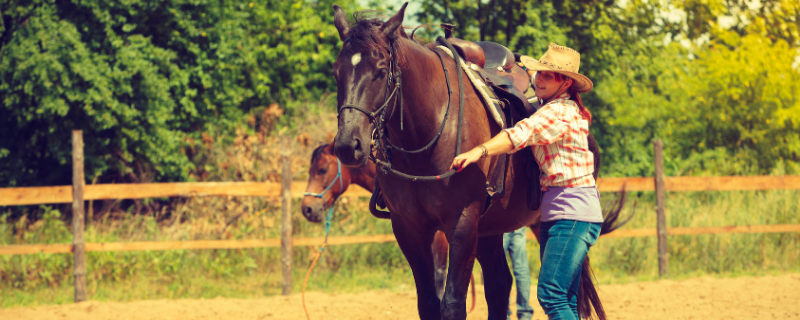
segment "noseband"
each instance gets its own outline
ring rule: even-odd
[[[304,196],[312,196],[320,198],[323,198],[325,193],[329,191],[336,181],[337,180],[339,180],[340,188],[341,189],[343,189],[343,184],[341,174],[341,163],[339,159],[337,157],[337,174],[335,177],[322,193],[316,193],[306,192],[305,191]]]

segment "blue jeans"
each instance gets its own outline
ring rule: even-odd
[[[590,247],[594,245],[600,233],[601,224],[570,220],[558,220],[542,223],[540,231],[540,258],[542,263],[537,290],[537,298],[544,311],[551,320],[559,319],[580,319],[577,310],[577,298],[582,264]]]
[[[533,314],[533,309],[530,304],[530,294],[531,280],[526,248],[526,234],[527,226],[503,235],[503,246],[504,252],[508,252],[512,265],[513,274],[516,281],[517,299],[516,298],[517,310],[517,318],[521,320],[528,320],[532,318]],[[511,319],[512,312],[509,308],[507,319]]]

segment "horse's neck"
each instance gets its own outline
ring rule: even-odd
[[[403,107],[399,105],[401,99],[395,99],[393,107],[397,110],[388,110],[392,117],[387,125],[392,143],[406,149],[416,149],[424,146],[434,137],[443,118],[444,113],[447,106],[448,92],[441,63],[437,55],[430,50],[410,40],[402,38],[398,41],[406,41],[405,62],[401,77],[402,99]],[[457,83],[451,82],[454,97],[458,95]],[[457,112],[457,105],[451,108],[449,119]],[[447,67],[449,73],[455,72],[454,68]],[[401,119],[400,115],[401,109],[403,114]]]
[[[351,183],[358,185],[367,190],[373,191],[375,186],[375,175],[376,171],[374,162],[368,161],[365,165],[357,168],[348,169]]]

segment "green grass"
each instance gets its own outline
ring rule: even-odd
[[[87,277],[89,298],[94,300],[117,301],[170,298],[212,298],[217,296],[247,298],[277,295],[281,292],[280,252],[278,248],[228,250],[188,250],[113,252],[91,252],[87,254]],[[242,197],[220,198],[189,198],[177,208],[182,211],[181,220],[131,215],[102,217],[89,225],[86,236],[88,242],[275,238],[279,237],[279,209],[268,199]],[[725,277],[800,272],[800,233],[669,236],[669,278],[674,279],[702,276]],[[784,224],[800,224],[800,191],[734,192],[670,193],[667,198],[668,225],[672,227]],[[308,291],[355,292],[375,289],[398,290],[413,290],[413,277],[396,243],[329,246],[309,280]],[[72,257],[68,254],[35,254],[31,255],[0,256],[0,307],[68,303],[72,301]],[[658,279],[656,237],[636,238],[601,238],[589,253],[599,283],[623,283]],[[0,244],[47,243],[71,243],[70,230],[58,211],[45,207],[43,218],[34,222],[23,219],[12,222],[0,217]],[[389,221],[375,219],[367,212],[365,199],[361,201],[341,201],[338,205],[330,233],[334,236],[392,233]],[[635,217],[622,229],[655,227],[654,193],[631,193],[623,213],[626,217],[635,208]],[[316,248],[302,247],[294,250],[293,291],[299,293],[308,267],[316,252]],[[296,238],[324,235],[324,225],[307,223],[298,213],[292,222]],[[539,270],[538,245],[535,241],[528,241],[528,253],[534,279]],[[242,212],[247,212],[225,229],[225,221]],[[604,199],[610,199],[611,194],[603,194]],[[292,208],[299,208],[299,202],[295,202]]]

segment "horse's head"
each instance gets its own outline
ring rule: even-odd
[[[309,173],[309,179],[307,188],[302,202],[301,211],[305,218],[311,222],[321,222],[324,217],[326,208],[330,208],[338,197],[346,190],[349,184],[349,176],[347,170],[342,170],[336,157],[333,153],[333,149],[332,145],[323,145],[313,151]]]
[[[387,108],[392,109],[394,104],[388,97],[395,84],[393,77],[399,70],[397,63],[398,45],[394,39],[405,34],[401,27],[407,2],[397,13],[385,22],[374,20],[359,20],[351,27],[342,8],[334,4],[334,23],[343,42],[342,48],[333,66],[333,75],[337,81],[338,105],[338,130],[334,143],[334,150],[343,165],[351,167],[361,166],[366,162],[369,156],[375,117],[380,117],[377,111],[388,102]]]

